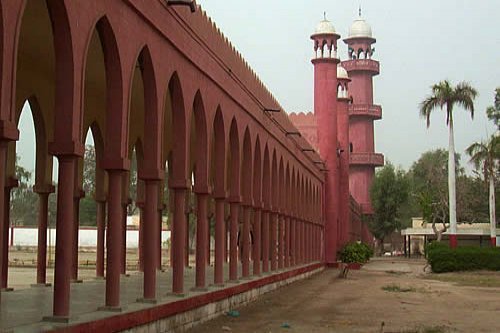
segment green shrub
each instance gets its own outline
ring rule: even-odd
[[[432,269],[433,272],[437,273],[459,271],[482,270],[500,271],[500,249],[490,247],[486,248],[474,247],[470,246],[466,247],[460,247],[452,249],[445,244],[434,242],[426,247],[427,260]]]
[[[365,263],[369,260],[372,255],[373,257],[373,251],[367,244],[354,242],[356,243],[349,243],[344,246],[340,253],[340,258],[342,262],[347,263]]]

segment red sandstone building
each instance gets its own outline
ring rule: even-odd
[[[334,264],[341,245],[350,240],[369,239],[367,228],[361,224],[361,214],[371,214],[368,191],[375,167],[383,163],[382,156],[374,153],[373,121],[381,116],[381,108],[373,105],[372,76],[378,73],[378,62],[371,60],[373,39],[368,25],[362,20],[356,21],[347,40],[350,58],[338,70],[337,41],[340,37],[327,20],[320,22],[314,35],[315,98],[314,115],[289,116],[204,11],[188,1],[90,0],[0,0],[0,189],[0,214],[5,220],[0,225],[0,285],[7,289],[10,192],[16,185],[15,164],[16,141],[19,137],[18,123],[24,103],[29,102],[36,133],[36,163],[34,191],[39,195],[37,269],[36,284],[43,289],[34,301],[20,292],[7,298],[19,296],[33,308],[41,298],[53,308],[39,307],[40,316],[28,324],[35,325],[44,317],[49,323],[66,322],[76,331],[129,329],[246,292],[322,269],[326,264]],[[96,148],[96,178],[97,232],[96,277],[101,278],[103,302],[94,306],[105,314],[91,323],[73,322],[86,293],[79,292],[76,302],[71,295],[78,277],[79,200],[86,194],[82,187],[82,168],[85,137],[90,131]],[[125,214],[132,199],[141,210],[139,247],[142,273],[136,276],[141,291],[123,298],[126,279]],[[56,247],[53,285],[46,284],[48,198],[57,191]],[[172,215],[172,258],[166,282],[159,279],[161,266],[160,216],[166,208]],[[186,287],[186,243],[190,213],[196,216],[196,260],[193,281],[195,296]],[[134,149],[137,155],[138,177],[137,198],[129,197],[130,160]],[[9,313],[10,306],[2,294],[2,318],[22,318],[22,313]],[[209,266],[209,226],[214,227],[214,267]],[[182,300],[174,302],[159,292],[159,285],[168,283],[169,294]],[[58,180],[52,180],[53,156],[58,160]],[[194,213],[185,208],[193,199],[197,203]],[[0,329],[10,329],[8,322],[2,321]],[[297,135],[297,127],[304,131],[304,137]],[[168,190],[170,202],[163,197]]]
[[[327,248],[339,248],[348,241],[359,239],[371,243],[371,237],[366,225],[354,222],[345,223],[350,220],[349,202],[353,199],[359,205],[362,214],[372,214],[369,190],[374,177],[375,167],[384,165],[383,155],[375,153],[374,136],[374,120],[381,119],[382,114],[381,107],[373,104],[373,76],[379,75],[379,63],[371,58],[375,49],[371,46],[377,41],[373,38],[371,28],[359,13],[360,17],[355,20],[349,30],[349,36],[343,40],[348,48],[348,60],[340,61],[337,50],[337,42],[340,37],[331,23],[326,18],[318,24],[311,38],[314,42],[314,57],[312,61],[314,68],[314,113],[291,113],[289,117],[302,134],[319,153],[325,162],[326,174],[325,191],[326,195],[325,212],[325,239]],[[326,251],[326,263],[336,262],[335,253]]]

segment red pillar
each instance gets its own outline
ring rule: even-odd
[[[290,267],[290,255],[291,251],[290,250],[291,246],[290,240],[291,242],[290,231],[290,217],[286,216],[284,221],[285,223],[285,251],[284,249],[285,260],[284,264],[286,268]]]
[[[278,214],[277,218],[278,228],[278,269],[281,269],[280,270],[284,268],[284,251],[285,247],[284,240],[284,217],[282,214]]]
[[[121,247],[121,274],[126,275],[126,245],[127,223],[127,210],[129,202],[129,199],[125,200],[125,198],[122,199],[124,199],[121,206],[122,212],[121,214],[122,222],[120,226],[120,230],[121,230],[120,234],[121,240],[120,239]],[[124,176],[124,178],[128,178],[126,177]],[[121,186],[125,186],[124,184]]]
[[[262,213],[260,207],[254,207],[253,236],[254,241],[253,244],[253,275],[260,276],[261,272],[261,260],[262,256],[261,251],[261,217]]]
[[[239,213],[239,202],[230,202],[230,230],[229,261],[229,277],[230,281],[237,281],[238,277],[238,245],[237,247],[238,238],[237,240]]]
[[[225,252],[225,248],[224,243],[226,238],[225,235],[226,231],[225,224],[225,213],[224,208],[225,202],[223,197],[217,197],[215,203],[215,252],[214,275],[214,285],[222,285],[224,281],[224,277],[223,276],[225,259],[224,258]]]
[[[158,206],[157,211],[157,218],[156,220],[158,224],[158,226],[156,234],[157,240],[156,245],[157,249],[157,253],[156,257],[157,261],[157,269],[161,271],[162,269],[162,229],[163,209],[165,208],[165,204],[160,203],[156,206]]]
[[[243,225],[241,237],[242,255],[242,277],[245,278],[249,277],[250,273],[250,223],[251,207],[246,204],[243,208]]]
[[[208,193],[197,193],[197,214],[196,237],[196,271],[195,288],[200,289],[206,289],[206,259],[208,255],[207,251],[208,231],[207,206],[208,204]]]
[[[5,187],[6,162],[7,158],[7,141],[0,140],[0,189]],[[4,234],[7,233],[8,235],[8,229],[6,230],[3,223],[0,223],[0,251],[4,248]],[[4,191],[0,191],[0,216],[3,216],[5,210],[9,208],[4,205]],[[3,256],[1,252],[0,255],[0,267],[4,266],[3,265]],[[1,275],[0,273],[0,285],[3,283]],[[1,292],[0,295],[1,298]]]
[[[4,238],[2,242],[3,244],[2,255],[1,280],[0,278],[1,283],[0,288],[3,290],[7,290],[8,280],[8,263],[9,243],[8,241],[9,235],[8,231],[10,227],[10,197],[11,191],[13,187],[17,187],[17,180],[15,179],[9,178],[5,187],[4,188],[4,222],[4,230],[7,230],[3,235]]]
[[[184,238],[185,243],[184,262],[185,267],[189,267],[190,244],[189,239],[190,225],[189,227],[190,222],[191,206],[191,191],[187,189],[185,197],[185,225],[186,223],[185,230],[185,240]]]
[[[271,270],[274,271],[276,270],[278,265],[277,258],[277,236],[278,230],[277,226],[278,222],[278,214],[274,212],[270,212],[270,242],[271,252],[270,250],[271,256]]]
[[[108,170],[108,217],[107,242],[106,271],[105,307],[110,308],[115,308],[119,309],[120,303],[120,281],[122,269],[123,251],[123,239],[122,235],[123,231],[123,223],[122,184],[123,170]]]
[[[138,240],[138,261],[139,271],[144,271],[144,223],[145,219],[144,212],[145,205],[144,202],[140,201],[136,201],[136,206],[138,207],[139,211],[139,219]]]
[[[59,162],[57,204],[56,231],[55,266],[54,277],[53,312],[54,317],[68,317],[70,308],[70,282],[72,270],[72,248],[74,232],[74,190],[75,170],[76,156],[68,155],[62,155],[57,157]]]
[[[144,268],[143,291],[143,299],[149,301],[154,301],[156,298],[156,288],[157,254],[158,212],[158,198],[159,184],[158,180],[144,180],[145,188],[144,227],[143,225],[144,237],[143,247],[144,253]]]
[[[184,291],[184,270],[185,252],[188,249],[185,247],[186,229],[187,224],[186,219],[185,205],[186,203],[186,188],[174,188],[174,198],[175,202],[174,209],[174,231],[172,243],[173,245],[173,269],[172,292],[173,294],[182,295]]]
[[[52,189],[48,189],[47,191],[38,190],[37,192],[39,197],[38,204],[38,233],[37,256],[37,285],[46,285],[46,272],[47,250],[47,238],[48,216],[48,199]]]
[[[78,261],[79,239],[79,211],[80,199],[84,197],[85,193],[79,189],[75,189],[74,202],[74,212],[73,216],[74,220],[73,229],[73,242],[72,273],[72,282],[82,282],[78,280]],[[74,163],[77,165],[79,163]],[[77,170],[75,170],[76,175]]]
[[[269,255],[270,247],[269,249],[270,239],[269,230],[270,228],[269,223],[270,215],[269,210],[265,209],[262,212],[262,224],[261,228],[262,238],[261,236],[262,242],[262,271],[265,273],[269,272]]]
[[[296,263],[296,235],[295,218],[291,217],[290,220],[290,265],[295,267]]]
[[[105,224],[106,214],[106,201],[103,199],[99,200],[96,200],[96,213],[97,235],[96,263],[96,277],[100,278],[104,278],[104,265],[105,243],[105,228],[106,222]]]

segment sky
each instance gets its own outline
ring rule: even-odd
[[[432,116],[430,129],[426,128],[425,120],[419,117],[419,103],[429,95],[431,85],[445,79],[455,84],[461,81],[467,81],[479,91],[475,104],[476,111],[473,122],[463,109],[457,108],[454,114],[456,151],[462,154],[462,163],[467,164],[468,159],[464,152],[466,147],[476,141],[484,140],[494,132],[494,126],[486,119],[485,108],[493,104],[494,89],[500,86],[500,35],[497,30],[500,19],[500,0],[422,0],[418,1],[398,0],[339,0],[335,1],[317,0],[302,1],[294,0],[197,0],[256,72],[287,112],[307,112],[313,110],[313,67],[310,61],[313,54],[313,44],[310,37],[316,25],[323,17],[324,11],[342,38],[347,37],[348,29],[358,14],[358,8],[361,3],[363,16],[371,26],[376,39],[374,59],[380,61],[381,74],[374,78],[374,103],[383,106],[383,119],[376,122],[375,131],[376,151],[384,154],[387,160],[406,169],[425,151],[442,147],[447,149],[448,135],[444,112],[438,111]],[[21,134],[18,151],[21,156],[21,163],[30,170],[34,170],[32,130],[24,131],[31,126],[27,112],[23,112],[20,126]],[[339,53],[342,60],[346,60],[347,48],[343,42],[339,42]]]

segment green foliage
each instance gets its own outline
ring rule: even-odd
[[[373,251],[367,244],[354,242],[355,243],[349,243],[344,246],[340,253],[340,258],[343,263],[366,263],[373,255]]]
[[[16,157],[16,165],[15,170],[18,181],[18,187],[13,188],[11,192],[11,206],[10,217],[12,225],[26,225],[33,226],[37,224],[37,194],[33,192],[30,182],[32,174],[23,167],[18,164],[20,158]]]
[[[382,240],[395,231],[401,228],[400,212],[401,206],[408,200],[409,184],[404,171],[400,169],[395,169],[391,163],[387,163],[384,167],[377,172],[370,191],[372,204],[374,209],[373,219],[369,223],[370,230],[377,239]]]
[[[427,260],[432,269],[433,272],[438,273],[459,271],[482,270],[500,271],[500,249],[491,247],[484,248],[476,247],[460,247],[453,249],[442,243],[433,242],[426,247]]]
[[[496,88],[495,92],[494,105],[487,108],[486,112],[487,114],[488,119],[493,121],[499,131],[500,131],[500,87]]]

